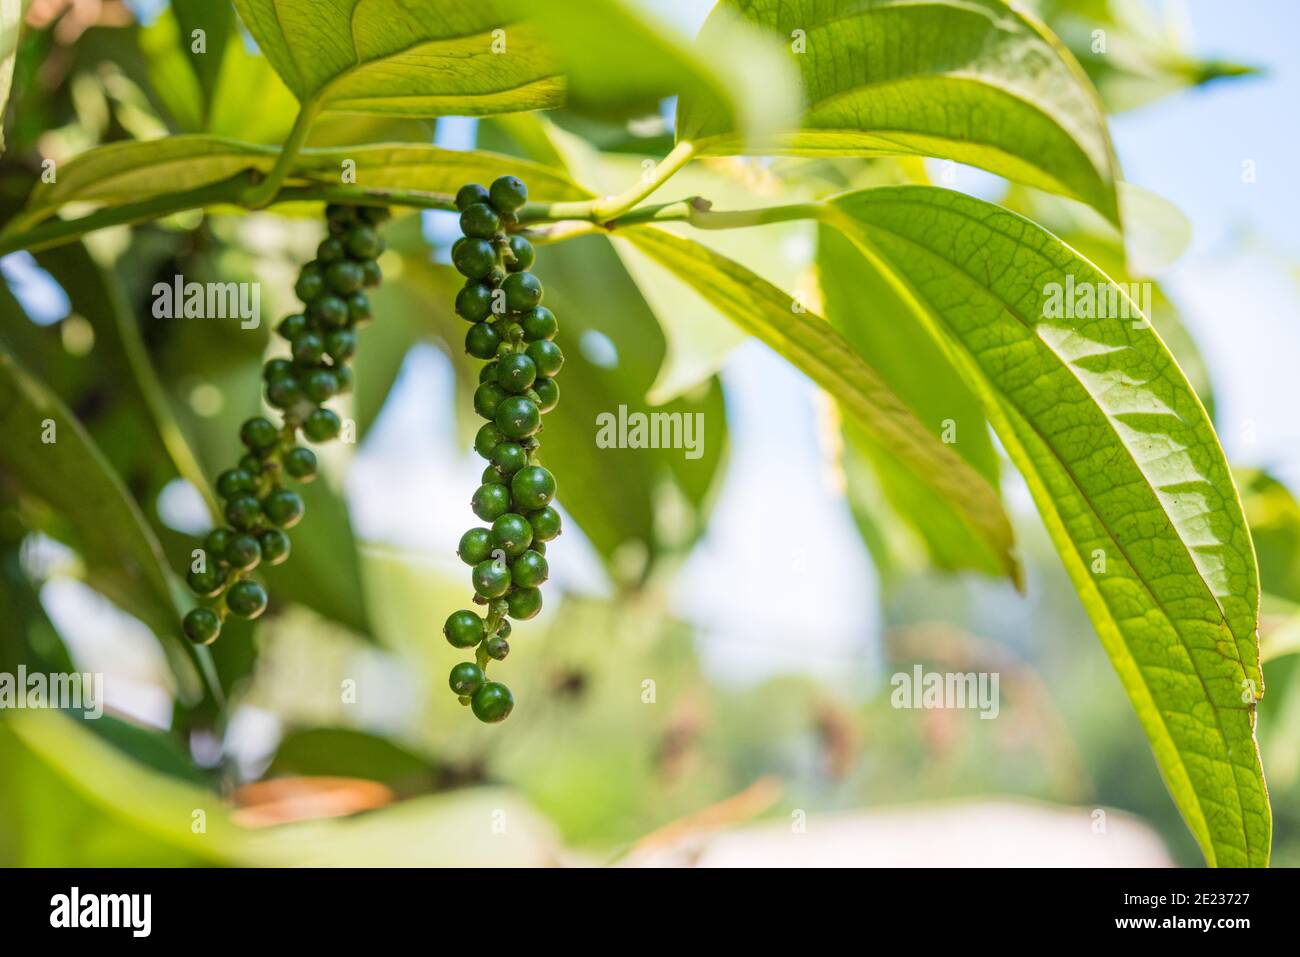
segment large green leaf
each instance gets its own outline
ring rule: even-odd
[[[563,101],[564,83],[551,53],[540,44],[533,26],[514,20],[497,0],[452,3],[447,0],[235,0],[236,8],[261,49],[299,101],[329,110],[424,116],[485,114],[555,107]]]
[[[982,538],[1007,573],[1018,577],[1018,567],[1012,554],[1012,532],[997,493],[989,479],[931,433],[875,369],[825,319],[794,307],[791,297],[734,262],[702,246],[653,227],[633,227],[620,234],[671,271],[743,329],[762,340],[827,390],[870,435],[957,511]]]
[[[896,187],[848,194],[833,201],[831,218],[912,306],[914,315],[951,353],[1027,482],[1064,563],[1148,735],[1170,790],[1210,864],[1266,865],[1271,835],[1270,810],[1254,735],[1255,701],[1262,689],[1257,640],[1259,577],[1246,520],[1224,456],[1205,410],[1159,337],[1141,317],[1053,318],[1046,305],[1056,283],[1110,290],[1108,277],[1055,237],[1019,215],[961,194],[927,187]]]
[[[818,0],[723,0],[702,29],[701,41],[706,44],[726,33],[731,11],[778,34],[789,46],[801,77],[806,106],[800,125],[746,149],[734,129],[686,90],[679,105],[679,138],[695,143],[703,153],[766,152],[872,155],[909,154],[936,156],[978,166],[1008,178],[1083,200],[1117,223],[1116,164],[1100,103],[1081,68],[1060,42],[1032,17],[1000,0],[849,0],[835,5]]]
[[[632,0],[549,0],[545,3],[516,2],[518,12],[534,19],[548,46],[562,66],[567,84],[567,100],[573,107],[597,113],[639,109],[646,114],[656,114],[659,101],[672,95],[689,95],[698,109],[743,135],[758,136],[781,128],[798,117],[797,72],[782,54],[782,43],[735,17],[727,29],[703,43],[694,43],[642,9]]]
[[[0,344],[0,431],[6,438],[0,445],[0,466],[26,495],[51,507],[70,527],[70,538],[84,561],[87,582],[154,630],[179,676],[193,676],[179,638],[179,621],[183,611],[176,586],[170,578],[157,541],[133,499],[75,417],[45,386],[20,367],[6,348]]]
[[[279,152],[274,148],[206,135],[178,135],[159,141],[127,141],[103,146],[78,156],[63,167],[56,183],[37,185],[21,218],[25,222],[37,221],[76,201],[114,206],[217,183],[246,170],[269,171]],[[338,185],[345,160],[355,163],[356,183],[362,187],[399,188],[452,193],[467,181],[487,182],[508,171],[526,180],[532,197],[542,202],[586,199],[589,194],[552,168],[506,156],[479,151],[456,151],[423,144],[379,144],[362,147],[334,147],[303,150],[296,160],[289,184],[315,182]]]

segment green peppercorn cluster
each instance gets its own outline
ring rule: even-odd
[[[262,369],[267,403],[283,413],[281,427],[261,416],[244,421],[239,435],[247,451],[237,465],[217,477],[216,489],[223,502],[226,525],[209,533],[186,578],[192,592],[211,603],[191,610],[182,621],[182,631],[193,643],[208,644],[216,639],[228,614],[252,620],[264,613],[269,599],[263,585],[249,577],[260,565],[278,565],[288,558],[291,544],[286,532],[301,520],[305,507],[299,494],[284,486],[285,476],[306,483],[315,478],[318,460],[310,449],[297,445],[298,429],[313,444],[337,438],[342,426],[337,414],[322,404],[352,389],[353,373],[349,365],[357,348],[357,328],[372,319],[371,305],[363,289],[377,285],[382,278],[377,259],[385,246],[376,228],[389,216],[385,209],[330,205],[326,210],[329,235],[319,245],[316,259],[303,266],[294,289],[303,304],[302,311],[284,318],[275,331],[289,343],[291,358],[271,358]]]
[[[528,196],[523,182],[505,175],[486,188],[476,184],[463,186],[455,196],[463,235],[451,248],[452,263],[467,281],[455,298],[456,312],[471,324],[464,346],[470,355],[485,361],[473,401],[475,411],[487,421],[476,434],[474,448],[489,463],[471,500],[472,511],[488,526],[469,529],[459,541],[458,555],[470,567],[476,605],[486,606],[486,616],[467,609],[454,612],[446,621],[443,634],[455,648],[476,648],[475,660],[455,665],[448,680],[452,691],[484,722],[504,721],[514,707],[513,695],[505,685],[485,679],[489,661],[504,659],[509,652],[510,620],[532,619],[542,608],[540,585],[548,579],[546,544],[560,533],[560,516],[550,505],[556,491],[555,477],[537,462],[542,415],[556,407],[560,394],[554,379],[564,362],[562,351],[553,341],[558,329],[555,316],[542,304],[542,284],[530,271],[535,250],[524,236],[510,233]]]

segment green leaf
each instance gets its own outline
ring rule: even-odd
[[[75,417],[45,386],[20,367],[7,348],[0,344],[0,432],[6,439],[0,446],[0,465],[28,496],[44,502],[72,527],[73,543],[84,561],[88,583],[153,629],[179,675],[189,674],[178,629],[183,609],[165,564],[160,547],[134,500]]]
[[[512,20],[497,0],[450,2],[443,0],[235,0],[236,8],[258,45],[299,101],[329,110],[418,116],[477,115],[555,107],[563,102],[564,83],[552,56],[539,42],[533,26]]]
[[[34,189],[22,219],[27,222],[36,221],[75,201],[117,206],[216,183],[249,169],[269,172],[279,152],[274,148],[206,135],[178,135],[158,141],[127,141],[103,146],[82,154],[62,167],[57,183],[43,184]],[[423,144],[381,144],[362,147],[334,147],[302,150],[288,184],[318,182],[337,186],[344,161],[355,162],[358,186],[377,188],[399,188],[451,193],[468,181],[488,182],[507,171],[526,179],[532,198],[544,202],[586,199],[589,194],[553,168],[502,155],[477,151],[456,151]]]
[[[4,151],[3,121],[11,87],[22,16],[22,0],[0,0],[0,154]]]
[[[734,17],[726,32],[711,38],[707,44],[695,43],[628,0],[549,0],[545,3],[516,3],[518,12],[533,19],[564,71],[569,105],[597,114],[614,114],[640,105],[643,114],[656,114],[660,100],[675,95],[690,95],[699,110],[743,134],[763,135],[793,121],[797,115],[797,72],[782,54],[782,43]]]
[[[1099,270],[1049,233],[1014,213],[964,195],[928,187],[896,187],[849,194],[832,201],[832,224],[843,230],[912,306],[915,317],[952,355],[1029,486],[1058,551],[1139,716],[1175,801],[1211,865],[1266,865],[1271,835],[1270,811],[1254,734],[1255,701],[1262,687],[1256,638],[1260,579],[1247,525],[1226,461],[1204,408],[1149,322],[1128,318],[1053,318],[1049,297],[1069,280],[1108,292],[1112,284]]]
[[[922,3],[868,0],[839,5],[810,0],[724,0],[705,23],[700,40],[708,45],[728,30],[729,12],[738,11],[746,20],[774,31],[788,45],[801,76],[806,105],[801,123],[760,144],[744,147],[735,130],[686,90],[679,104],[679,137],[695,143],[704,154],[746,152],[865,155],[910,154],[948,158],[1088,203],[1118,223],[1117,166],[1099,100],[1083,72],[1064,46],[1030,15],[999,0],[934,0]]]
[[[1018,567],[1012,554],[1012,532],[996,491],[987,478],[946,445],[939,441],[889,386],[885,379],[826,320],[795,307],[791,297],[737,264],[697,244],[652,227],[632,227],[620,234],[667,268],[748,333],[754,335],[785,357],[839,401],[844,410],[893,456],[958,511],[986,543],[1007,573],[1018,579]]]
[[[83,722],[53,711],[28,709],[0,723],[0,771],[19,770],[12,779],[23,787],[5,807],[43,838],[24,850],[36,865],[76,862],[94,866],[139,864],[142,854],[147,862],[257,866],[539,866],[554,863],[557,850],[551,826],[514,792],[499,788],[463,788],[450,793],[418,797],[347,818],[304,820],[269,828],[251,828],[241,825],[230,802],[215,792],[142,765],[85,728]],[[507,815],[510,825],[504,835],[482,825],[495,813]],[[206,829],[198,834],[191,828],[195,809],[205,812]],[[64,813],[48,814],[51,804]],[[39,792],[27,782],[40,782]]]
[[[999,485],[999,463],[989,437],[986,417],[978,400],[962,380],[938,343],[910,318],[909,307],[842,234],[823,225],[818,231],[818,271],[826,317],[862,356],[869,356],[873,367],[937,440],[944,441],[996,490]],[[971,569],[996,575],[1006,571],[999,557],[966,517],[917,475],[899,465],[888,449],[859,428],[849,427],[845,435],[853,454],[845,456],[845,470],[858,523],[868,522],[881,536],[871,551],[883,570],[920,567],[899,552],[915,550],[915,546],[901,547],[884,528],[887,517],[861,514],[874,484],[885,505],[912,530],[932,566],[947,570]]]
[[[1186,38],[1179,36],[1175,18],[1166,17],[1165,24],[1157,21],[1151,4],[1115,0],[1047,0],[1040,5],[1042,16],[1078,59],[1097,88],[1109,114],[1134,109],[1170,95],[1218,80],[1251,76],[1261,72],[1255,67],[1226,61],[1199,59],[1186,49]]]
[[[378,781],[403,790],[429,791],[438,783],[439,768],[420,756],[382,737],[346,728],[308,728],[291,732],[282,738],[266,776],[294,775],[350,777]]]

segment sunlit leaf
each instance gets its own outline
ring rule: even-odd
[[[1163,344],[1139,313],[1057,316],[1049,302],[1069,281],[1110,295],[1111,282],[1095,267],[1033,222],[971,197],[925,186],[866,190],[836,199],[833,221],[912,305],[915,316],[951,354],[1027,482],[1067,570],[1143,724],[1171,792],[1210,864],[1232,866],[1265,865],[1272,833],[1269,806],[1253,732],[1256,696],[1262,692],[1257,637],[1259,578],[1247,524],[1221,448],[1205,410]]]
[[[754,153],[846,154],[861,155],[912,154],[948,158],[1086,202],[1117,223],[1116,163],[1098,98],[1077,62],[1039,22],[1001,0],[936,0],[924,3],[860,0],[834,6],[811,0],[724,0],[703,27],[700,41],[706,44],[727,32],[731,12],[771,30],[787,44],[801,77],[806,108],[800,124],[743,151]],[[679,105],[679,137],[695,143],[705,153],[741,152],[742,146],[732,127],[686,92]]]

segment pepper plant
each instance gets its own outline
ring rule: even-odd
[[[710,377],[736,332],[767,344],[831,396],[844,423],[849,473],[872,474],[882,491],[863,521],[883,572],[892,557],[888,528],[902,528],[934,568],[991,575],[1025,588],[990,431],[1021,477],[1142,725],[1168,789],[1209,864],[1256,867],[1269,861],[1271,815],[1254,730],[1263,685],[1258,638],[1260,575],[1242,502],[1201,394],[1198,357],[1180,327],[1157,328],[1123,286],[1129,206],[1099,93],[1122,67],[1075,53],[1033,13],[998,0],[941,0],[919,5],[870,0],[720,0],[694,42],[681,41],[627,0],[235,0],[234,10],[260,54],[245,49],[225,3],[175,3],[169,22],[176,44],[155,60],[154,95],[173,124],[165,138],[116,138],[53,168],[35,162],[0,235],[0,251],[53,256],[113,227],[193,223],[196,212],[294,215],[325,208],[318,252],[296,280],[301,309],[278,322],[285,346],[265,364],[265,401],[282,419],[250,418],[241,431],[245,458],[216,478],[221,522],[196,552],[188,583],[208,604],[181,596],[149,523],[89,435],[6,343],[0,358],[4,469],[67,517],[93,585],[162,634],[192,640],[167,646],[177,673],[198,675],[197,699],[212,692],[212,649],[227,614],[253,618],[278,599],[256,576],[295,561],[284,530],[314,521],[292,484],[315,475],[314,444],[340,433],[337,399],[353,388],[352,358],[365,352],[366,288],[378,282],[383,209],[394,212],[393,233],[417,211],[454,212],[464,234],[449,253],[465,284],[453,293],[469,356],[485,361],[472,405],[485,418],[473,445],[489,462],[472,507],[483,523],[458,542],[482,611],[447,609],[446,639],[476,654],[451,672],[450,687],[485,722],[504,719],[515,700],[483,670],[506,655],[511,620],[535,615],[559,518],[550,501],[575,447],[562,403],[552,417],[557,446],[541,466],[542,418],[559,404],[557,321],[537,279],[575,243],[616,242],[617,255],[694,293],[692,322],[660,315],[675,351],[701,360],[661,369],[656,396],[672,400]],[[742,254],[723,254],[722,233],[763,238],[787,223],[807,223],[818,242],[813,280],[782,289]],[[777,181],[803,174],[780,202],[733,207],[683,184],[698,172],[725,179],[735,156],[773,157],[760,173]],[[622,115],[675,96],[672,135],[586,140],[547,117]],[[977,167],[1013,183],[1002,205],[933,184],[920,157]],[[411,121],[450,116],[479,116],[489,149],[451,150],[410,139]],[[1088,256],[1041,222],[1060,197],[1102,237]],[[620,505],[600,502],[571,511],[598,549],[619,538]],[[297,104],[293,125],[278,129],[257,112],[254,82]],[[61,470],[88,469],[100,494],[93,502],[45,480]],[[1052,291],[1085,289],[1110,308],[1053,310]],[[43,450],[28,423],[53,420],[66,438]],[[208,488],[184,448],[173,446],[179,474]],[[1045,4],[1043,12],[1068,23],[1071,4]],[[639,172],[618,154],[656,153]],[[193,55],[200,34],[225,46]],[[373,127],[397,136],[338,139]]]

